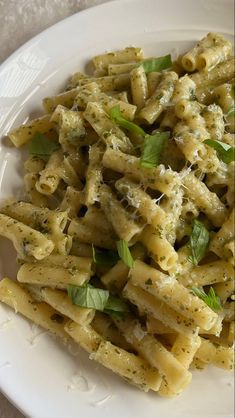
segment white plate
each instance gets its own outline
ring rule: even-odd
[[[16,126],[25,121],[28,117],[40,114],[41,100],[44,96],[57,92],[65,85],[65,81],[72,72],[82,69],[91,56],[115,48],[119,48],[131,45],[142,46],[146,54],[159,55],[170,52],[174,54],[184,50],[209,31],[218,31],[231,38],[233,29],[233,0],[125,0],[108,3],[72,16],[40,34],[14,53],[2,66],[0,72],[0,136],[6,133],[12,126]],[[190,387],[179,397],[173,400],[162,399],[152,393],[146,394],[131,387],[110,372],[98,366],[81,350],[75,356],[45,333],[41,334],[26,321],[1,305],[0,310],[0,389],[26,414],[36,418],[75,418],[82,415],[87,418],[133,418],[163,418],[199,418],[232,417],[233,408],[232,395],[232,376],[221,370],[210,369],[204,372],[195,372]],[[0,198],[19,193],[22,184],[21,175],[22,170],[18,150],[7,148],[3,139],[0,143]],[[10,244],[4,240],[0,240],[0,277],[16,274],[15,254]]]

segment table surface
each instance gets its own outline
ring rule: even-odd
[[[92,6],[104,3],[111,0],[16,0],[0,0],[0,37],[1,41],[0,58],[0,64],[14,51],[35,35],[53,24],[77,12]],[[25,418],[1,393],[0,392],[0,418]]]

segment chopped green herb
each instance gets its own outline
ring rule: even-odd
[[[150,59],[147,60],[137,65],[138,66],[142,65],[144,69],[145,73],[155,72],[159,72],[168,68],[172,66],[172,63],[171,56],[169,53],[168,55],[156,58]]]
[[[82,307],[91,308],[102,311],[104,310],[108,300],[109,296],[109,291],[107,290],[95,288],[90,285],[77,286],[75,285],[69,285],[68,290],[68,294],[71,299],[73,304]]]
[[[102,250],[95,248],[92,244],[92,248],[93,260],[97,265],[100,265],[113,266],[119,259],[118,253],[116,251],[108,250]]]
[[[119,256],[126,265],[130,268],[132,268],[134,264],[134,261],[132,257],[131,253],[125,240],[120,240],[116,242],[118,252]]]
[[[136,124],[124,118],[120,110],[120,106],[119,105],[115,105],[117,106],[112,107],[110,111],[110,116],[113,122],[122,127],[135,134],[145,137],[145,135],[146,135],[144,130]]]
[[[219,296],[217,295],[216,294],[213,287],[210,287],[208,294],[206,294],[204,290],[202,288],[192,287],[192,291],[194,295],[195,295],[201,299],[212,309],[216,311],[221,310],[222,308],[221,302]]]
[[[156,167],[159,163],[161,155],[167,140],[169,139],[170,133],[171,132],[158,132],[152,135],[146,135],[145,140],[144,147],[140,161],[141,166],[142,166],[146,168],[151,168]]]
[[[38,156],[40,158],[46,161],[48,160],[51,154],[59,148],[59,146],[58,142],[49,139],[44,135],[38,132],[33,136],[33,137],[29,145],[29,153],[32,155]]]
[[[235,161],[235,147],[230,146],[230,145],[223,142],[211,139],[207,139],[203,142],[208,145],[217,151],[218,156],[224,163],[228,164],[233,161]]]
[[[124,301],[117,297],[110,295],[109,291],[104,289],[96,288],[88,284],[82,286],[70,285],[68,287],[68,294],[71,299],[73,304],[82,307],[95,309],[106,313],[119,319],[120,319],[123,313],[129,311],[129,307]]]
[[[144,147],[140,161],[141,166],[147,168],[152,168],[157,166],[159,162],[160,158],[166,142],[170,135],[170,132],[158,132],[151,135],[145,133],[145,131],[139,126],[134,123],[129,121],[122,116],[119,105],[118,105],[111,108],[110,113],[111,119],[118,125],[130,131],[131,132],[141,136],[145,139]]]
[[[129,312],[129,308],[127,304],[121,299],[117,297],[110,295],[104,310],[104,312],[110,315],[116,319],[122,319],[125,312]]]
[[[191,253],[191,254],[188,258],[190,262],[196,266],[204,256],[207,250],[209,242],[209,233],[205,227],[204,224],[199,221],[195,219],[194,218],[193,225],[193,229],[190,237],[189,246]]]

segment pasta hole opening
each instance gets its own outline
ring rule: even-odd
[[[196,68],[195,62],[194,60],[187,57],[188,58],[183,58],[182,60],[182,64],[185,69],[186,70],[191,72],[195,70]]]
[[[39,185],[37,182],[37,187],[36,187],[39,192],[40,193],[46,195],[51,195],[53,192],[52,187],[45,183],[40,183]]]
[[[82,205],[77,214],[77,215],[79,218],[83,218],[85,215],[88,209],[87,206],[83,205],[83,207]]]
[[[162,266],[163,270],[168,270],[175,265],[175,264],[177,260],[177,256],[175,255],[173,255],[169,257],[166,256],[165,260],[161,263],[161,268]]]
[[[66,227],[68,219],[67,213],[65,213],[62,218],[61,220],[60,218],[59,227],[62,232],[63,230],[64,232],[64,230]]]
[[[205,57],[202,56],[198,58],[198,64],[197,66],[199,71],[201,71],[207,69],[207,62],[205,58]]]

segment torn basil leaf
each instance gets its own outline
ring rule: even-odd
[[[120,110],[120,106],[119,105],[115,105],[117,106],[112,107],[110,111],[110,116],[112,121],[123,128],[133,133],[144,137],[146,135],[144,130],[141,127],[134,123],[124,118]]]
[[[117,318],[120,319],[121,315],[122,314],[129,311],[129,308],[125,301],[115,296],[110,295],[109,291],[104,289],[96,288],[88,284],[82,286],[70,285],[68,287],[68,294],[73,304],[80,307],[89,308],[101,311]]]
[[[218,156],[224,163],[228,164],[233,161],[235,161],[235,147],[230,146],[230,145],[220,141],[211,139],[206,139],[204,142],[204,143],[217,151]]]
[[[171,55],[169,53],[168,55],[156,58],[148,59],[145,61],[136,65],[138,66],[142,65],[146,74],[150,73],[151,72],[159,72],[166,69],[171,67],[172,65]]]
[[[104,311],[106,305],[109,297],[109,291],[107,290],[95,288],[88,284],[83,286],[69,285],[68,290],[68,294],[73,304],[82,307],[95,309],[100,311]]]
[[[59,143],[53,140],[49,139],[43,134],[37,132],[33,137],[30,143],[29,144],[29,153],[38,157],[46,161],[48,161],[48,160],[52,153],[58,149],[59,149]]]
[[[222,310],[222,306],[221,301],[218,295],[216,295],[216,294],[213,287],[210,287],[209,292],[206,294],[204,290],[202,288],[198,288],[194,286],[192,289],[193,294],[195,295],[204,301],[212,310],[217,311]]]
[[[115,265],[120,258],[119,257],[117,252],[116,251],[108,250],[102,250],[95,248],[92,244],[92,249],[93,261],[98,265],[102,265],[111,266]]]
[[[125,264],[130,268],[132,268],[134,264],[134,260],[133,259],[130,251],[126,241],[124,240],[120,240],[116,242],[118,252],[119,256],[124,263]]]
[[[209,243],[209,233],[203,223],[195,219],[193,222],[193,229],[190,237],[189,244],[189,248],[191,253],[188,259],[192,264],[196,266],[204,256],[207,250]]]
[[[148,168],[152,168],[156,167],[159,163],[161,156],[167,140],[168,140],[170,136],[170,132],[157,132],[157,133],[150,135],[146,135],[145,139],[144,148],[140,159],[140,163],[142,167]]]

